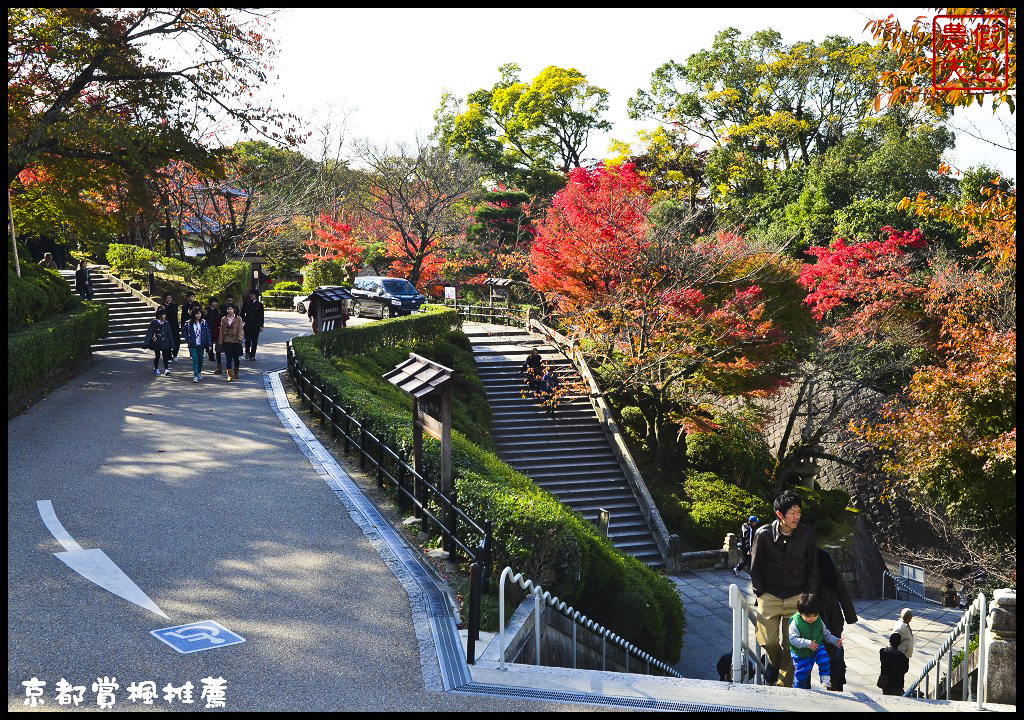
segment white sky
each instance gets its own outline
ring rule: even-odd
[[[433,127],[433,114],[445,89],[464,99],[470,91],[491,86],[499,79],[499,65],[514,61],[522,68],[521,79],[528,82],[549,65],[578,69],[590,82],[610,91],[608,118],[614,126],[610,134],[592,135],[587,155],[602,158],[608,153],[608,137],[630,141],[638,128],[646,126],[627,118],[626,101],[641,88],[648,89],[651,72],[670,58],[680,62],[701,49],[709,48],[717,32],[733,25],[745,35],[768,27],[780,31],[786,44],[804,40],[820,41],[832,33],[870,42],[870,34],[863,29],[868,20],[895,12],[906,27],[916,15],[933,15],[926,10],[828,9],[771,10],[747,9],[403,9],[298,9],[279,12],[274,20],[280,53],[268,90],[283,109],[307,118],[328,108],[355,110],[349,117],[348,138],[367,138],[377,143],[412,142],[416,134],[426,136]],[[1015,178],[1015,153],[1003,151],[958,132],[957,148],[946,159],[958,169],[984,162]],[[987,138],[1016,147],[987,107],[970,111],[968,116]]]

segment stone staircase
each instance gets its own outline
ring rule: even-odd
[[[94,269],[90,271],[94,294],[93,300],[108,305],[109,311],[109,323],[108,336],[98,340],[91,345],[91,351],[95,351],[135,348],[141,348],[148,326],[154,315],[154,309],[119,287],[107,277]],[[74,289],[75,279],[73,270],[60,270],[61,274]]]
[[[542,338],[520,329],[467,323],[462,326],[472,343],[478,371],[493,415],[493,436],[501,458],[596,525],[600,508],[610,512],[609,538],[616,547],[635,556],[652,567],[662,567],[664,561],[635,496],[587,396],[567,394],[560,402],[552,418],[533,396],[522,397],[525,383],[520,369],[531,349],[537,347],[543,361],[557,371],[564,386],[580,378],[569,359]]]

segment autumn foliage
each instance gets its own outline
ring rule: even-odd
[[[616,167],[579,168],[571,172],[568,185],[556,195],[544,221],[539,225],[531,256],[534,268],[530,282],[554,301],[567,326],[596,353],[618,391],[634,396],[648,421],[648,446],[656,450],[665,432],[697,428],[708,415],[705,404],[714,394],[744,394],[767,390],[783,381],[772,353],[785,338],[769,312],[764,292],[753,280],[770,261],[738,235],[724,232],[695,237],[685,234],[686,225],[653,218],[649,184],[629,163]]]
[[[818,261],[805,267],[800,276],[799,283],[809,291],[806,300],[815,319],[821,321],[827,318],[831,320],[830,332],[835,337],[864,335],[878,330],[897,317],[912,317],[919,313],[926,283],[914,273],[922,264],[912,251],[925,249],[926,243],[920,230],[897,232],[891,227],[885,227],[880,231],[885,240],[849,244],[840,237],[828,247],[813,247],[807,252]]]
[[[325,214],[321,214],[313,228],[313,238],[306,242],[309,252],[303,256],[309,261],[324,260],[337,260],[345,263],[357,259],[363,251],[363,247],[358,244],[353,235],[353,230],[351,225],[333,219]]]

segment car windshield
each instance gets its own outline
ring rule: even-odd
[[[413,285],[406,280],[399,279],[383,280],[385,291],[394,295],[415,295],[417,292]]]

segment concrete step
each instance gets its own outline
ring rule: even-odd
[[[545,364],[556,371],[563,383],[577,379],[579,375],[570,361],[542,338],[525,334],[503,333],[499,335],[471,335],[479,377],[492,412],[492,433],[500,457],[511,466],[527,475],[565,504],[581,513],[588,521],[596,523],[600,508],[611,512],[610,540],[619,548],[636,556],[653,567],[660,567],[663,562],[650,530],[587,395],[578,390],[561,398],[553,417],[528,389],[522,366],[531,349],[537,347]]]

